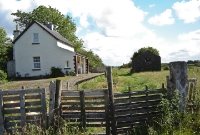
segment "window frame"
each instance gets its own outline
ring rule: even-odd
[[[66,62],[65,60],[65,65],[64,69],[72,69],[69,67],[69,63],[71,63],[67,60]]]
[[[41,70],[41,57],[40,56],[35,56],[33,57],[33,70]],[[39,66],[37,65],[37,66],[35,64],[39,64]],[[37,66],[38,66],[38,67]]]
[[[39,34],[37,33],[33,33],[33,44],[39,44]],[[36,37],[36,35],[37,35],[37,36]]]

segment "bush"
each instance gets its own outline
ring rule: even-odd
[[[169,70],[169,67],[167,66],[162,69],[164,70]]]
[[[51,77],[55,77],[64,76],[64,73],[63,73],[61,68],[57,67],[51,67],[50,77],[51,75]]]
[[[6,79],[7,78],[7,74],[2,70],[0,70],[0,81],[2,81]]]

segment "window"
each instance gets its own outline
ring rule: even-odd
[[[34,33],[33,35],[34,39],[33,37],[33,43],[39,43],[39,38],[38,33]]]
[[[69,61],[66,61],[66,67],[69,67]]]
[[[40,69],[41,67],[40,61],[40,57],[33,57],[33,68],[36,69]]]

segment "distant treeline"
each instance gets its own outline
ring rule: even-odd
[[[200,60],[188,60],[187,63],[189,66],[196,66],[200,67]],[[122,63],[124,64],[119,67],[121,68],[131,68],[132,64],[132,61],[131,61],[127,63]],[[161,63],[161,67],[165,69],[165,70],[169,69],[169,63]]]

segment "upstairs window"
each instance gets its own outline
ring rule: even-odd
[[[69,61],[66,61],[66,67],[69,67]]]
[[[33,57],[33,68],[36,69],[40,69],[41,68],[40,57]]]
[[[39,37],[38,33],[33,33],[33,43],[39,43]]]

